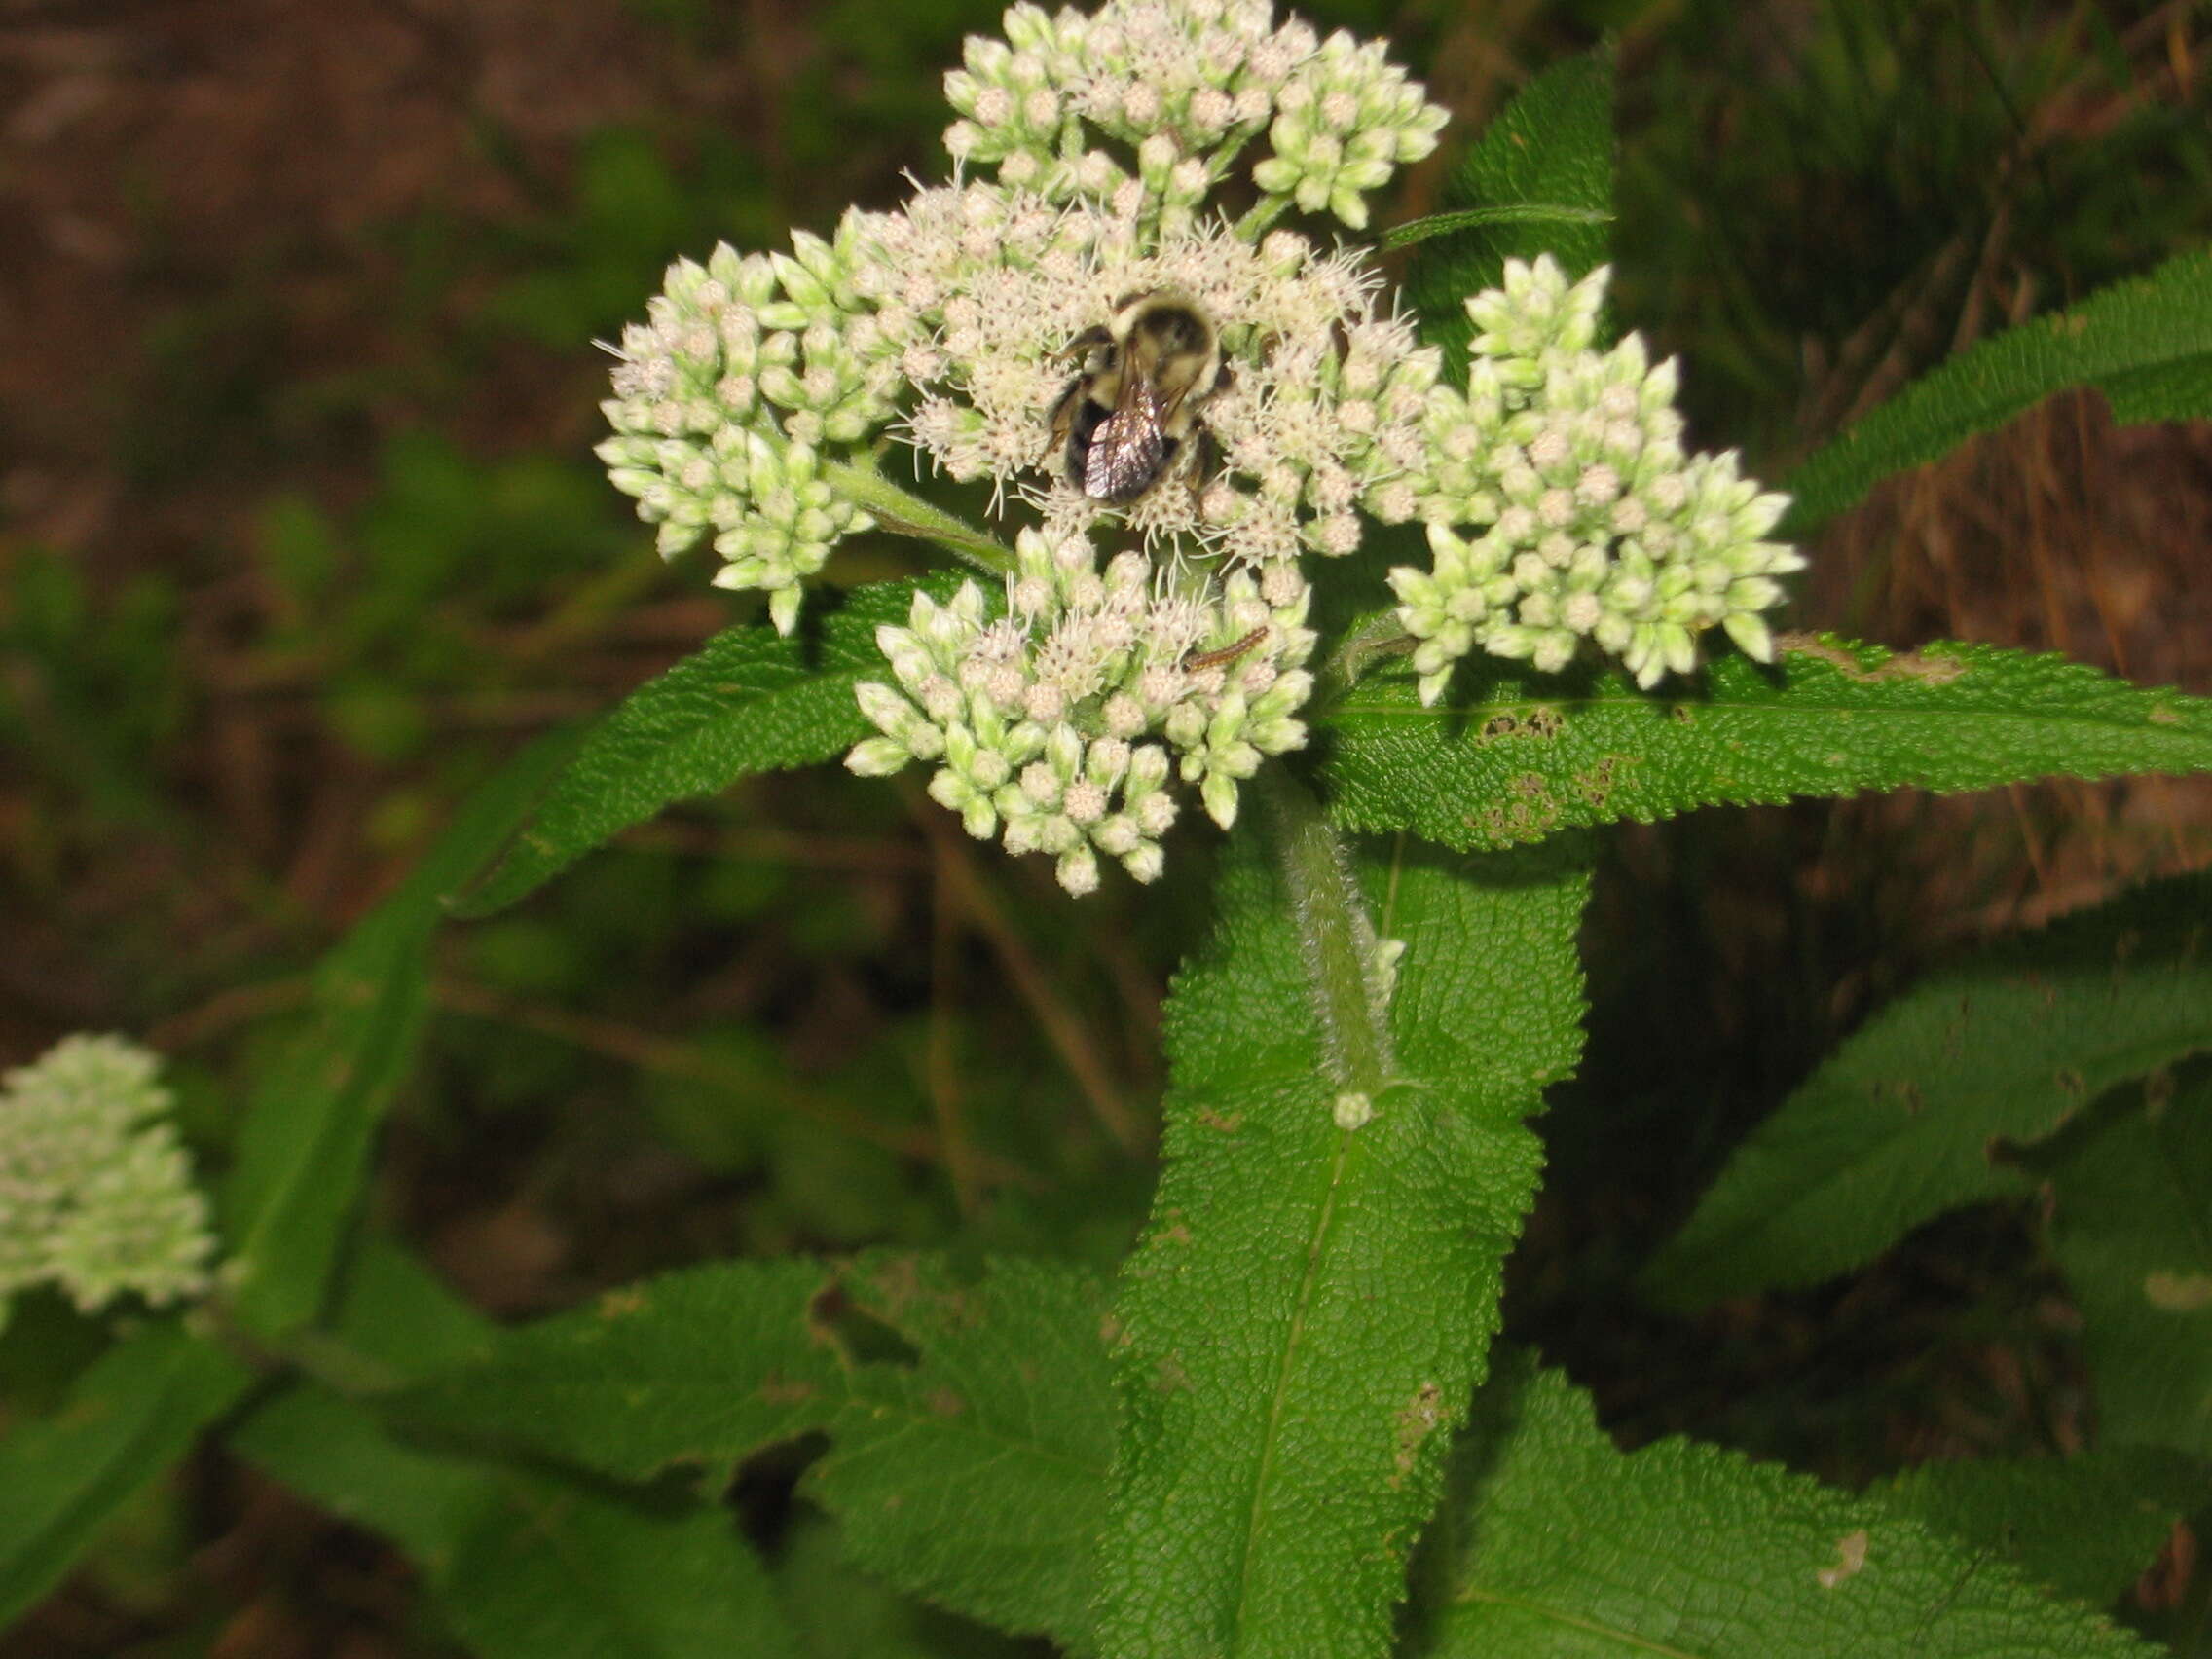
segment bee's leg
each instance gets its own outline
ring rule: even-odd
[[[1085,392],[1086,379],[1080,376],[1070,381],[1052,406],[1049,419],[1047,444],[1037,463],[1048,466],[1055,454],[1064,454],[1069,444],[1078,404]]]
[[[1088,351],[1112,348],[1113,338],[1109,330],[1101,325],[1094,325],[1077,336],[1054,356],[1061,359],[1072,358]]]
[[[1220,469],[1225,459],[1221,446],[1209,428],[1201,424],[1194,429],[1190,462],[1185,469],[1184,482],[1191,495],[1193,513],[1197,514],[1198,499],[1207,484]]]

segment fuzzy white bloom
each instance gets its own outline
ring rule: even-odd
[[[1432,566],[1391,571],[1403,624],[1420,642],[1413,656],[1424,703],[1440,695],[1457,659],[1476,649],[1556,673],[1589,641],[1621,661],[1642,687],[1696,667],[1699,634],[1718,625],[1752,658],[1771,660],[1772,639],[1761,613],[1783,597],[1777,577],[1804,568],[1796,551],[1766,538],[1788,502],[1739,475],[1734,453],[1689,456],[1681,449],[1674,363],[1651,364],[1637,335],[1601,353],[1594,347],[1608,271],[1603,267],[1573,284],[1548,255],[1530,264],[1508,261],[1503,285],[1465,302],[1476,331],[1466,390],[1440,385],[1428,394],[1424,458],[1408,478],[1429,531]]]
[[[1377,273],[1357,251],[1323,252],[1299,234],[1277,230],[1255,244],[1220,219],[1201,219],[1154,235],[1110,208],[1080,201],[1057,206],[1029,192],[974,182],[919,192],[903,210],[872,226],[886,289],[899,272],[895,320],[902,329],[930,330],[925,346],[904,353],[917,400],[896,431],[956,480],[985,480],[1029,501],[1056,528],[1095,531],[1118,522],[1141,533],[1149,545],[1203,546],[1260,570],[1310,551],[1338,557],[1357,550],[1363,523],[1353,507],[1388,489],[1419,459],[1427,395],[1438,382],[1440,353],[1419,344],[1408,321],[1376,312]],[[1227,383],[1202,402],[1203,444],[1190,443],[1161,480],[1125,508],[1090,498],[1074,488],[1050,414],[1072,386],[1068,343],[1112,316],[1120,297],[1156,290],[1188,299],[1218,326]]]
[[[157,1080],[158,1056],[119,1036],[72,1036],[0,1081],[0,1322],[15,1292],[45,1281],[56,1284],[85,1311],[96,1311],[124,1293],[137,1293],[156,1306],[203,1291],[214,1244],[205,1198],[193,1185],[188,1159],[166,1116],[174,1098]]]
[[[1161,837],[1178,815],[1173,781],[1194,785],[1210,815],[1225,828],[1235,818],[1239,784],[1269,756],[1303,746],[1306,728],[1295,717],[1312,688],[1305,664],[1316,638],[1305,625],[1309,595],[1303,585],[1281,605],[1270,606],[1249,571],[1176,573],[1125,553],[1101,570],[1080,533],[1022,530],[1016,542],[1020,570],[1009,578],[1003,608],[969,581],[944,605],[917,592],[905,628],[885,626],[877,636],[898,683],[864,682],[855,689],[862,710],[882,735],[857,744],[846,762],[857,774],[883,775],[915,760],[937,763],[927,790],[978,838],[1000,838],[1010,851],[1052,854],[1062,885],[1080,896],[1098,884],[1098,853],[1113,858],[1141,882],[1161,872]]]

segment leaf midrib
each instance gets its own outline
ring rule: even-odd
[[[1968,716],[1978,719],[2007,719],[2036,724],[2077,724],[2147,729],[2179,737],[2212,736],[2189,723],[2162,724],[2139,710],[2129,719],[2069,705],[2049,712],[2030,708],[1905,707],[1846,703],[1788,702],[1718,702],[1682,704],[1697,711],[1699,719],[1731,717],[1831,718],[1836,716],[1936,719],[1950,723]],[[1649,713],[1656,707],[1651,698],[1626,694],[1616,697],[1590,698],[1535,697],[1495,700],[1467,705],[1468,716],[1527,709],[1596,712],[1640,710]],[[1346,700],[1328,712],[1333,730],[1335,716],[1350,714],[1430,723],[1441,719],[1437,710],[1404,702],[1369,703]],[[2113,683],[2098,689],[2108,695],[2148,694],[2145,689]],[[2183,695],[2171,713],[2182,716],[2195,700]]]
[[[1337,1212],[1337,1199],[1350,1149],[1351,1131],[1338,1130],[1321,1209],[1314,1224],[1262,1438],[1260,1463],[1255,1472],[1246,1525],[1239,1540],[1238,1589],[1234,1606],[1233,1631],[1240,1635],[1246,1628],[1246,1610],[1251,1602],[1256,1545],[1268,1491],[1273,1475],[1282,1417],[1308,1313],[1320,1276],[1320,1267],[1329,1245]]]

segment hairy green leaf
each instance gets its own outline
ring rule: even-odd
[[[413,1063],[427,1000],[428,948],[449,893],[468,880],[502,844],[571,746],[564,735],[533,744],[473,795],[402,887],[355,927],[318,967],[307,1022],[259,1085],[236,1146],[237,1161],[225,1196],[224,1232],[231,1244],[232,1307],[243,1325],[264,1333],[286,1331],[311,1319],[323,1300],[337,1250],[366,1171],[374,1127]]]
[[[1698,684],[1654,696],[1610,672],[1542,677],[1488,661],[1466,665],[1450,705],[1423,710],[1411,678],[1394,669],[1371,673],[1320,718],[1327,741],[1323,765],[1337,820],[1356,830],[1406,829],[1452,847],[1492,848],[1537,839],[1564,826],[1658,819],[1703,805],[1764,802],[1883,789],[1974,790],[2042,776],[2196,771],[2212,767],[2212,701],[2130,685],[2062,659],[1983,646],[1940,645],[1905,656],[1822,638],[1788,637],[1776,669],[1731,655],[1711,663]]]
[[[404,1394],[401,1411],[412,1420],[497,1438],[615,1476],[639,1479],[679,1461],[727,1465],[769,1444],[814,1430],[828,1433],[831,1448],[810,1469],[802,1489],[839,1516],[852,1557],[895,1584],[1007,1629],[1049,1632],[1069,1647],[1087,1648],[1094,1549],[1113,1426],[1100,1327],[1102,1288],[1073,1269],[1004,1259],[970,1285],[935,1258],[881,1254],[839,1268],[796,1260],[704,1267],[611,1293],[592,1309],[500,1335],[485,1360]]]
[[[673,801],[715,794],[750,774],[830,760],[871,732],[852,691],[858,681],[890,672],[874,642],[878,626],[906,621],[915,583],[886,583],[858,590],[814,632],[785,638],[765,624],[725,630],[695,653],[629,695],[585,737],[572,761],[554,783],[504,858],[458,906],[461,915],[483,915],[512,904],[626,828],[650,818]],[[942,594],[957,582],[941,575],[929,586]]]
[[[1662,1301],[1684,1306],[1771,1286],[1814,1283],[1864,1263],[1912,1227],[1963,1202],[2030,1190],[2031,1177],[2000,1157],[2006,1144],[2039,1141],[2109,1088],[2212,1044],[2212,953],[2206,950],[2212,880],[2194,876],[2153,884],[1932,976],[1877,1014],[1740,1146],[1683,1229],[1648,1266],[1644,1283]]]
[[[2148,1659],[2156,1650],[2082,1607],[2048,1598],[2004,1563],[1865,1499],[1725,1450],[1674,1438],[1624,1456],[1596,1423],[1588,1397],[1556,1375],[1505,1356],[1479,1402],[1464,1456],[1472,1488],[1461,1511],[1441,1520],[1434,1543],[1442,1562],[1441,1604],[1408,1650],[1419,1659],[1868,1659],[1876,1654],[1914,1659]]]
[[[1606,260],[1612,205],[1614,140],[1612,129],[1613,66],[1610,51],[1602,50],[1554,65],[1526,85],[1488,127],[1443,191],[1444,212],[1385,234],[1385,245],[1418,240],[1421,243],[1407,268],[1405,290],[1425,340],[1444,349],[1456,378],[1462,378],[1472,330],[1462,300],[1500,282],[1505,260],[1551,253],[1572,276],[1579,276]]]
[[[184,1454],[201,1428],[240,1397],[249,1380],[243,1367],[171,1319],[146,1325],[109,1349],[77,1379],[62,1409],[55,1417],[15,1426],[0,1441],[0,1626],[5,1626],[52,1588],[115,1512]]]
[[[2110,285],[2074,309],[1997,335],[1922,377],[1809,457],[1784,484],[1795,501],[1779,534],[1795,538],[1860,499],[1881,478],[1938,459],[1972,435],[1993,429],[2055,391],[2085,386],[2104,391],[2116,419],[2123,423],[2212,415],[2212,253],[2194,251],[2170,260],[2146,276]]]
[[[1502,1263],[1534,1190],[1541,1150],[1524,1121],[1579,1053],[1580,980],[1573,941],[1588,880],[1576,847],[1466,860],[1410,845],[1358,870],[1382,935],[1406,943],[1386,1014],[1373,1001],[1356,916],[1345,922],[1350,880],[1329,843],[1276,795],[1273,862],[1264,835],[1242,830],[1225,863],[1218,933],[1202,959],[1178,978],[1169,1007],[1166,1164],[1144,1241],[1127,1265],[1117,1309],[1124,1423],[1103,1568],[1101,1645],[1118,1656],[1363,1655],[1383,1652],[1408,1553],[1435,1499],[1443,1451],[1495,1332]]]
[[[2082,1312],[2083,1344],[2093,1370],[2099,1430],[2107,1441],[2151,1443],[2212,1456],[2212,1081],[2198,1077],[2149,1107],[2124,1112],[2090,1135],[2053,1170],[2052,1245]],[[2204,887],[2194,891],[2196,926],[2205,926]]]
[[[2062,1458],[1956,1460],[1921,1465],[1870,1489],[1870,1495],[1942,1532],[2010,1560],[2029,1577],[2093,1605],[2110,1606],[2153,1563],[2178,1522],[2212,1500],[2212,1466],[2149,1447],[2115,1447]]]
[[[420,1567],[448,1625],[483,1659],[595,1659],[614,1653],[641,1659],[797,1659],[800,1652],[765,1571],[725,1510],[690,1503],[652,1505],[573,1480],[421,1451],[392,1436],[367,1409],[308,1383],[261,1407],[232,1439],[236,1449],[267,1473],[335,1514],[393,1538]]]

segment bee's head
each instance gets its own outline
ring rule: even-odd
[[[1185,296],[1162,289],[1126,296],[1118,307],[1109,329],[1130,368],[1155,376],[1174,387],[1187,390],[1211,381],[1219,362],[1218,335],[1210,317],[1195,303]]]
[[[1161,358],[1190,355],[1210,355],[1215,349],[1215,329],[1203,311],[1189,299],[1162,289],[1127,296],[1117,306],[1110,331],[1117,343]]]

